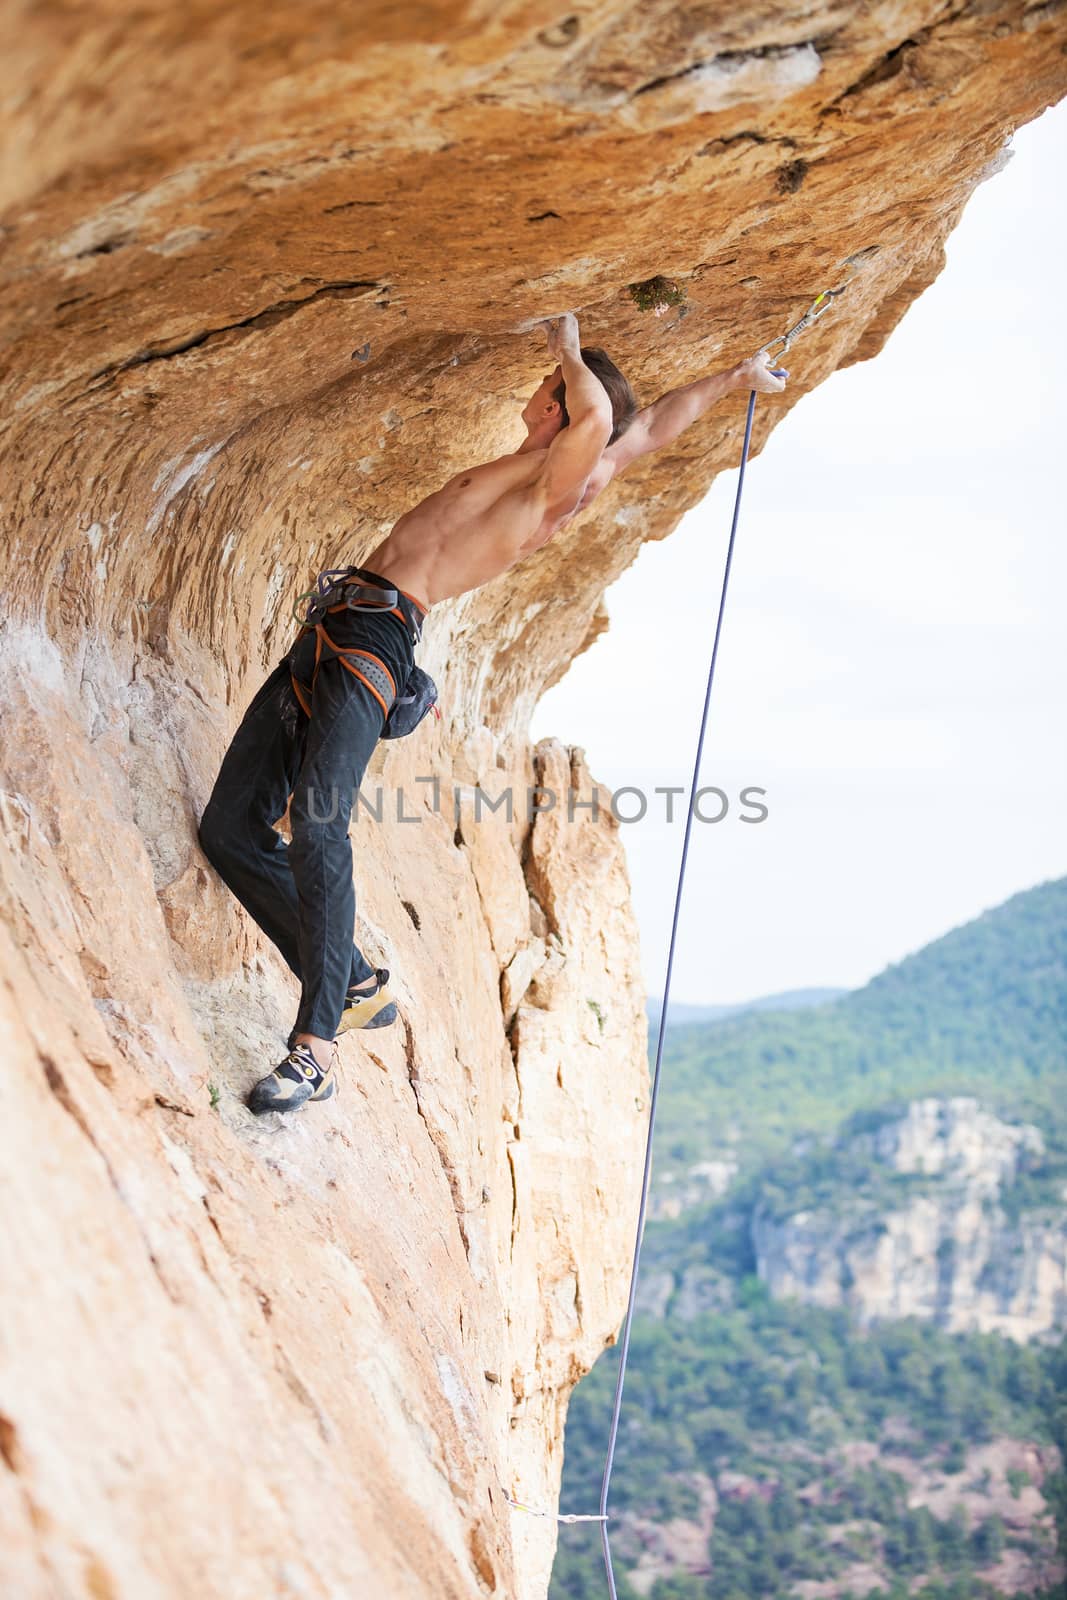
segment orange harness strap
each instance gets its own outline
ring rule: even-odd
[[[331,640],[322,622],[315,625],[316,643],[314,664],[310,691],[291,673],[292,686],[298,702],[306,715],[311,717],[311,700],[320,665],[324,645],[331,650],[344,668],[361,681],[378,702],[386,719],[397,694],[396,683],[386,664],[373,653],[353,647],[340,647]],[[348,657],[360,657],[368,663],[367,669],[361,670]],[[330,610],[347,609],[341,605]],[[387,702],[383,689],[388,692],[389,698]],[[298,638],[308,631],[304,628]]]

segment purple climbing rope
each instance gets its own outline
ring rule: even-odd
[[[650,1187],[653,1139],[661,1075],[662,1056],[680,912],[696,798],[729,578],[738,525],[756,401],[756,391],[750,392],[741,461],[699,733],[698,737],[675,897],[662,1004],[659,1018],[642,1186],[621,1352],[599,1506],[603,1555],[611,1599],[618,1600],[610,1547],[608,1497],[618,1434]]]

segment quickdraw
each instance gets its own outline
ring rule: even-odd
[[[789,350],[796,339],[832,308],[835,299],[846,292],[847,283],[836,288],[823,291],[818,295],[801,318],[784,334],[779,336],[760,349],[759,354],[770,354],[774,350],[776,358],[784,356]],[[775,350],[776,345],[781,347]]]
[[[504,1491],[505,1500],[512,1508],[535,1516],[565,1524],[571,1524],[583,1522],[605,1522],[609,1519],[607,1515],[593,1514],[557,1514],[531,1507],[519,1501],[506,1491]]]

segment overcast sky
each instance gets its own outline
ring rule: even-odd
[[[1067,147],[1067,102],[1017,134],[1009,167],[977,190],[948,246],[948,266],[873,360],[833,376],[784,420],[748,473],[701,781],[722,787],[732,802],[724,821],[695,827],[672,994],[680,1002],[732,1002],[805,985],[859,985],[887,965],[1019,890],[1067,871],[1065,716],[1067,573],[1061,484],[1067,452],[1062,395],[1067,349],[1061,319],[1066,230],[1060,198]],[[737,474],[728,473],[666,542],[648,545],[606,596],[612,627],[538,706],[533,731],[585,746],[593,774],[607,786],[688,784]],[[649,992],[661,994],[683,820],[667,825],[664,797],[651,796],[647,818],[624,828]],[[748,783],[766,788],[767,821],[743,824],[736,795]],[[658,676],[643,671],[651,634],[665,643]],[[642,596],[673,593],[669,613],[649,614]],[[803,341],[788,364],[801,370]]]

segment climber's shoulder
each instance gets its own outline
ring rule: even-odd
[[[650,410],[638,414],[623,434],[604,450],[600,465],[608,471],[608,480],[625,470],[632,462],[653,451],[656,447],[650,434],[648,422]]]

